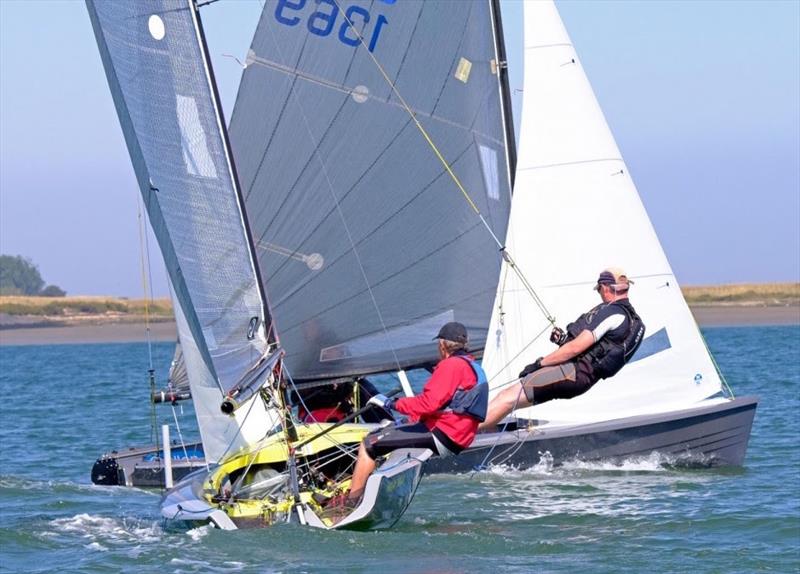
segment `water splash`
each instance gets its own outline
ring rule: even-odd
[[[124,546],[132,544],[152,544],[160,541],[164,532],[157,522],[123,518],[111,518],[83,513],[71,517],[55,519],[48,523],[52,530],[41,533],[45,537],[58,537],[66,535],[77,535],[81,538],[86,540],[86,547],[98,550],[104,550],[112,546]]]

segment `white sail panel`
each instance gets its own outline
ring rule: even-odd
[[[649,356],[631,362],[614,378],[599,382],[585,395],[567,401],[559,400],[529,409],[524,415],[551,420],[595,420],[669,409],[708,397],[720,391],[721,383],[611,133],[552,1],[525,3],[525,76],[522,120],[515,189],[507,239],[508,250],[561,328],[601,301],[593,288],[600,270],[610,266],[623,267],[635,281],[629,297],[648,328],[639,357],[649,351]],[[526,364],[556,349],[549,341],[550,324],[511,270],[503,268],[484,357],[484,365],[494,390],[515,379]]]

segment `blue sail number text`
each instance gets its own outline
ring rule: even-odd
[[[370,11],[362,7],[353,5],[346,9],[337,33],[339,41],[350,46],[358,46],[361,41],[353,28],[361,28],[364,39],[369,51],[373,52],[377,44],[381,30],[389,23],[383,14],[379,14],[374,20],[371,32],[368,37],[367,25],[372,21]],[[339,5],[333,0],[312,0],[318,5],[316,10],[307,18],[306,25],[310,33],[323,37],[330,35],[336,26],[340,10]],[[307,5],[307,0],[278,0],[275,11],[275,18],[279,23],[289,26],[297,26],[302,20],[302,16],[297,14]]]

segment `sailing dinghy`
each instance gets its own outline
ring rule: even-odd
[[[198,7],[194,0],[151,0],[127,4],[86,0],[97,42],[144,201],[168,270],[180,342],[208,468],[191,474],[164,495],[161,508],[165,518],[191,522],[209,521],[221,527],[267,525],[290,520],[321,528],[386,528],[398,520],[410,502],[430,451],[398,451],[382,461],[358,507],[343,510],[328,502],[348,489],[357,446],[375,424],[304,424],[288,399],[305,385],[351,383],[371,374],[432,365],[439,359],[432,338],[442,324],[456,319],[468,327],[473,342],[483,345],[500,267],[499,250],[484,237],[505,235],[510,202],[513,138],[506,116],[508,99],[496,2],[266,1],[248,58],[231,124],[232,154],[204,38]]]
[[[556,464],[569,460],[618,460],[655,456],[664,464],[713,465],[743,465],[757,403],[754,397],[721,396],[724,383],[687,305],[556,8],[551,0],[524,3],[525,47],[523,109],[514,196],[505,246],[526,274],[522,279],[506,262],[501,275],[482,363],[495,392],[517,382],[522,367],[556,348],[547,338],[554,324],[563,327],[599,302],[593,288],[600,269],[620,265],[634,281],[629,298],[647,326],[647,335],[633,359],[615,377],[600,381],[583,395],[567,400],[555,400],[512,413],[505,426],[506,432],[480,434],[468,451],[453,459],[431,460],[426,472],[464,470],[500,463],[525,468],[545,459]]]

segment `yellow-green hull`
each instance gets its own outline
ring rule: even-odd
[[[398,451],[390,456],[369,479],[361,504],[354,509],[325,504],[334,496],[348,491],[357,447],[373,426],[351,424],[333,428],[327,433],[307,443],[302,443],[334,425],[326,424],[297,426],[297,440],[288,442],[283,432],[271,436],[246,451],[228,457],[209,471],[191,475],[166,494],[161,505],[162,515],[175,520],[210,522],[221,528],[262,527],[293,520],[319,528],[348,528],[365,529],[389,527],[400,518],[412,499],[421,475],[421,464],[431,453],[427,450]],[[291,477],[294,471],[299,478],[297,490],[293,488]],[[294,457],[290,457],[290,447],[299,444]],[[290,460],[295,460],[295,471],[291,469]]]

